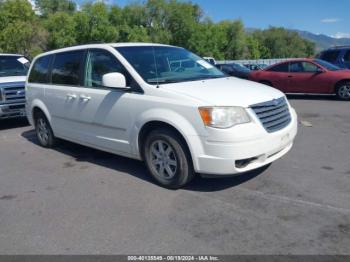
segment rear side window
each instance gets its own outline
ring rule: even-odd
[[[29,76],[29,82],[36,83],[48,83],[48,77],[49,67],[51,59],[51,56],[43,56],[45,57],[40,57],[40,58],[36,60],[35,64],[34,64]]]
[[[79,51],[75,51],[60,53],[56,53],[54,61],[52,68],[52,84],[65,85],[78,86],[80,83],[80,77],[81,67],[83,63],[84,51],[80,49]]]
[[[268,71],[279,72],[289,72],[288,63],[282,63],[284,64],[280,64],[273,67],[268,70]]]
[[[340,53],[340,51],[339,50],[336,50],[332,51],[327,51],[321,54],[320,58],[323,60],[327,61],[331,63],[332,63],[336,62]]]
[[[346,62],[350,62],[350,50],[349,50],[345,53],[344,57],[344,61]]]

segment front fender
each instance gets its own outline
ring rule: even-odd
[[[197,160],[196,161],[197,152],[202,152],[203,148],[200,138],[200,134],[196,131],[196,128],[192,125],[190,121],[178,113],[174,111],[167,109],[151,109],[144,112],[138,116],[132,129],[130,136],[132,143],[132,149],[134,154],[141,158],[140,154],[140,150],[138,141],[140,132],[143,126],[149,122],[156,121],[163,122],[175,128],[184,138],[188,146],[194,163],[193,162],[195,169],[198,165]]]

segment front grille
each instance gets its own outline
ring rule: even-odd
[[[3,94],[4,96],[4,100],[7,101],[12,101],[21,100],[25,99],[25,94],[24,87],[10,87],[8,88],[4,88]]]
[[[266,131],[270,133],[275,132],[282,129],[288,125],[291,121],[291,117],[288,105],[286,100],[283,96],[282,98],[272,100],[270,101],[253,105],[251,107],[259,119],[266,130]]]
[[[11,105],[7,107],[11,110],[13,110],[24,109],[25,107],[25,105],[23,104],[21,105]]]
[[[26,99],[25,98],[25,90],[24,83],[6,83],[8,84],[3,84],[0,86],[2,99],[3,102],[14,102],[22,100]]]

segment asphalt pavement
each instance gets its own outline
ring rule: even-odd
[[[302,97],[294,96],[289,98],[299,115],[299,132],[294,146],[290,153],[267,168],[229,178],[213,179],[196,178],[189,186],[180,190],[168,190],[155,185],[149,176],[143,163],[63,141],[54,149],[44,149],[38,145],[33,128],[24,120],[5,120],[0,122],[0,254],[242,254],[350,254],[350,102],[342,102],[328,97]]]

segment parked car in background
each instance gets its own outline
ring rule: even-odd
[[[323,51],[316,57],[323,60],[324,60],[337,66],[341,68],[346,68],[350,69],[350,46],[337,46],[339,47],[334,47]]]
[[[297,117],[295,111],[288,102],[284,94],[277,90],[260,84],[229,77],[212,65],[196,55],[182,48],[165,45],[130,43],[128,44],[107,44],[76,46],[49,52],[38,56],[32,64],[26,86],[27,113],[30,123],[35,126],[38,142],[45,147],[52,147],[58,137],[113,153],[145,161],[150,173],[159,184],[171,188],[178,188],[188,183],[196,173],[215,175],[227,175],[244,172],[264,166],[280,158],[291,149],[297,130]],[[171,67],[172,62],[180,61],[198,66],[184,67]]]
[[[0,119],[19,117],[25,115],[25,84],[27,72],[30,64],[29,60],[24,57],[25,56],[14,54],[0,54]]]
[[[262,70],[263,69],[269,66],[265,64],[244,64],[245,67],[252,71]]]
[[[313,93],[322,94],[336,94],[341,100],[350,100],[350,70],[340,68],[323,60],[317,59],[294,59],[279,63],[260,71],[255,71],[251,72],[250,77],[251,80],[272,86],[286,93],[300,93],[309,94]]]
[[[217,62],[216,62],[215,58],[211,57],[203,57],[203,59],[213,65],[216,65]]]
[[[244,79],[248,79],[251,71],[247,68],[239,64],[233,63],[228,63],[226,64],[217,64],[216,67],[217,67],[222,71],[231,76],[232,76]]]

